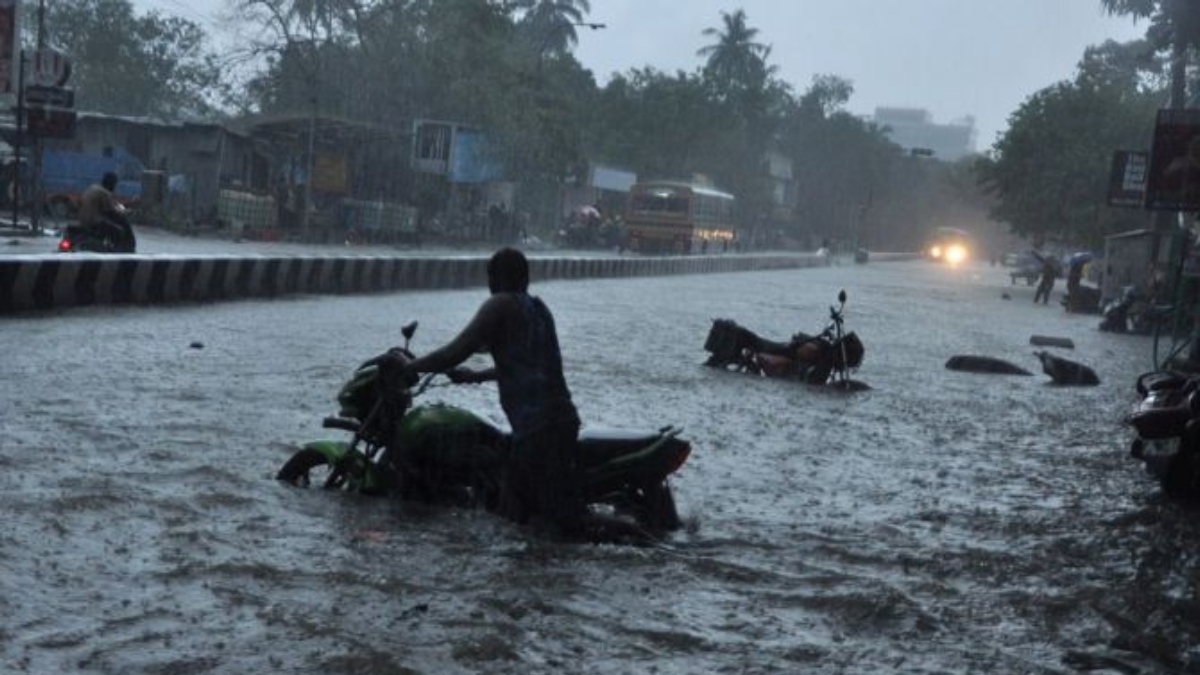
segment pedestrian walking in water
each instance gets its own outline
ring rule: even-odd
[[[1047,304],[1056,281],[1058,274],[1058,267],[1052,256],[1043,256],[1035,252],[1034,255],[1038,257],[1042,263],[1040,280],[1035,292],[1034,303],[1042,302],[1042,304]]]

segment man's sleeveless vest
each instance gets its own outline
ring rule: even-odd
[[[515,436],[519,437],[553,423],[579,424],[579,419],[563,376],[561,356],[553,318],[549,310],[540,299],[525,293],[513,293],[522,316],[520,320],[510,321],[506,329],[508,333],[497,347],[500,353],[494,354],[500,400]]]

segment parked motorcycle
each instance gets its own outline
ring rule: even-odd
[[[416,357],[408,346],[418,324],[414,322],[403,327],[404,344],[363,363],[338,393],[339,415],[325,418],[322,426],[351,432],[350,441],[321,440],[308,443],[285,463],[276,476],[279,481],[306,487],[318,481],[324,488],[437,503],[456,503],[494,510],[498,506],[500,469],[512,440],[510,432],[465,409],[441,403],[414,404],[441,374],[431,372],[415,383],[395,381],[399,367]],[[585,501],[591,510],[631,521],[651,536],[660,536],[682,526],[667,479],[681,467],[691,452],[691,444],[679,436],[681,429],[667,425],[655,431],[612,430],[603,432],[585,429],[580,433],[578,448]]]
[[[1143,462],[1148,473],[1159,481],[1165,492],[1175,497],[1194,499],[1200,498],[1200,375],[1179,373],[1168,371],[1156,371],[1140,375],[1136,384],[1139,399],[1125,421],[1136,431],[1136,437],[1131,445],[1131,456]]]
[[[1155,305],[1135,286],[1125,286],[1118,297],[1106,303],[1102,310],[1102,321],[1098,327],[1101,331],[1121,333],[1131,332],[1137,334],[1148,335],[1167,327],[1172,307],[1168,305]]]
[[[730,319],[714,319],[703,348],[711,354],[704,365],[760,376],[797,380],[805,383],[851,390],[868,389],[869,385],[851,378],[851,373],[861,365],[865,349],[856,333],[844,331],[844,307],[847,297],[843,289],[838,296],[839,305],[830,307],[830,322],[820,333],[813,335],[798,333],[785,343],[765,339]]]

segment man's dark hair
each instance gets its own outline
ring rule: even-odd
[[[113,172],[105,172],[101,180],[101,185],[111,192],[116,188],[119,178],[117,174]]]
[[[499,292],[524,292],[528,289],[529,277],[529,268],[527,259],[521,251],[510,247],[506,247],[497,251],[490,259],[487,266],[487,272],[490,290],[494,293]]]

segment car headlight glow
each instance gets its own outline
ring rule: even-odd
[[[949,247],[946,252],[946,260],[952,264],[956,264],[965,260],[968,256],[968,252],[965,246],[958,244],[954,244]]]

